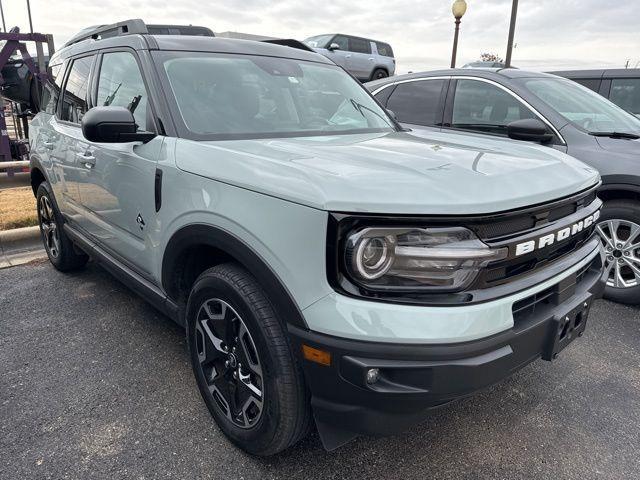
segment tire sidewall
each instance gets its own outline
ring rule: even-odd
[[[258,315],[235,288],[223,279],[213,276],[205,276],[196,282],[189,298],[186,311],[187,339],[190,360],[199,389],[207,407],[219,426],[230,439],[244,449],[258,454],[267,449],[275,436],[280,416],[280,400],[277,386],[280,373],[272,351],[259,324]],[[197,349],[195,345],[195,330],[198,313],[202,304],[211,298],[217,298],[225,301],[240,315],[251,335],[257,348],[263,374],[263,388],[264,396],[263,410],[256,426],[245,429],[236,426],[222,413],[206,385],[206,381],[199,365]]]
[[[62,262],[62,258],[64,254],[63,250],[65,246],[62,241],[61,235],[63,223],[60,215],[49,184],[45,181],[38,186],[36,197],[37,203],[36,207],[37,211],[38,225],[42,242],[48,257],[50,261],[55,267],[59,268]],[[46,245],[46,241],[44,231],[42,227],[42,222],[40,210],[40,201],[43,196],[47,197],[51,206],[58,233],[60,246],[60,250],[57,257],[53,257]]]
[[[598,221],[600,223],[608,220],[617,219],[630,221],[640,225],[640,202],[621,200],[613,200],[604,203],[602,213]],[[623,289],[606,286],[604,294],[604,298],[615,302],[627,304],[640,304],[640,285]]]

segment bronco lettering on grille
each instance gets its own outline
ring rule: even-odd
[[[532,240],[520,243],[516,245],[515,256],[520,256],[551,245],[560,241],[565,240],[591,226],[596,222],[600,215],[600,211],[596,211],[582,220],[564,228]]]

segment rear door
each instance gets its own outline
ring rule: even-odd
[[[58,193],[54,188],[59,206],[63,214],[73,222],[80,222],[81,216],[80,185],[85,181],[86,173],[86,168],[81,158],[83,154],[81,145],[84,139],[80,127],[80,123],[83,116],[90,107],[88,99],[90,76],[95,60],[95,53],[71,59],[62,90],[62,97],[55,117],[51,122],[51,139],[55,144],[51,152],[54,174],[58,178],[60,185]]]
[[[347,68],[353,75],[362,80],[370,78],[374,65],[374,58],[372,53],[371,42],[368,40],[356,37],[349,37],[349,49],[351,56],[347,58]]]
[[[433,79],[422,79],[414,81],[403,82],[396,85],[394,89],[386,101],[386,107],[396,115],[398,121],[413,129],[427,128],[439,130],[442,126],[444,101],[449,80],[448,78],[435,78]],[[385,95],[382,90],[376,97],[380,94]]]
[[[66,63],[60,62],[49,66],[47,78],[43,86],[41,102],[42,107],[40,111],[30,124],[31,154],[32,159],[38,159],[41,165],[47,172],[47,177],[54,191],[54,195],[61,211],[65,211],[66,179],[60,165],[55,156],[55,151],[60,139],[60,135],[54,128],[56,110],[62,87]]]
[[[151,261],[148,250],[151,246],[148,232],[154,228],[156,215],[155,192],[156,166],[164,138],[159,136],[145,144],[135,142],[116,144],[97,144],[83,140],[81,149],[88,162],[85,167],[86,180],[80,187],[83,210],[83,227],[103,247],[142,273],[150,273]],[[94,95],[96,106],[122,106],[132,110],[140,131],[156,131],[147,89],[136,53],[131,50],[116,50],[103,52],[96,63]]]

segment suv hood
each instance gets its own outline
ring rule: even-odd
[[[571,157],[547,147],[537,147],[528,143],[447,133],[435,133],[419,137],[406,132],[392,133],[200,142],[178,138],[176,145],[177,166],[184,171],[323,210],[350,212],[465,215],[499,212],[541,203],[567,196],[594,185],[600,179],[597,171]]]

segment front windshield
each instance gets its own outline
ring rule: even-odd
[[[304,43],[313,48],[325,48],[328,43],[333,36],[333,33],[328,35],[320,35],[307,38],[307,39],[303,40]]]
[[[284,137],[346,133],[368,133],[393,131],[393,123],[385,112],[356,81],[335,65],[272,57],[183,52],[162,52],[164,69],[183,121],[188,130],[197,136],[215,139]]]
[[[640,133],[640,120],[594,92],[570,80],[555,78],[536,78],[529,79],[524,82],[528,90],[568,120],[574,124],[590,133],[605,132]]]

